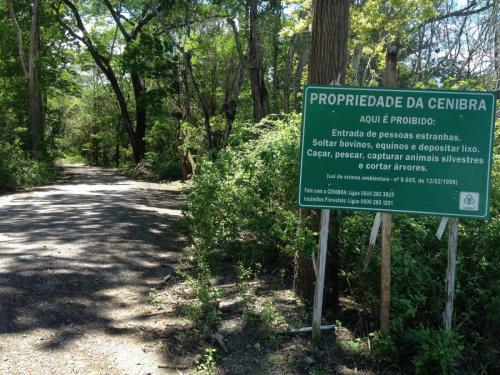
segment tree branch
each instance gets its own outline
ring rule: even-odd
[[[53,4],[52,7],[56,14],[58,21],[63,28],[73,37],[78,40],[85,45],[96,62],[105,74],[110,71],[109,59],[98,52],[97,48],[93,44],[84,25],[81,17],[75,5],[71,1],[67,0],[63,0],[64,4],[71,10],[76,21],[78,29],[82,32],[83,36],[78,35],[73,29],[73,28],[63,21],[59,11]]]
[[[233,18],[227,18],[227,21],[230,25],[233,31],[235,39],[236,46],[240,59],[241,62],[244,63],[245,59],[239,31]]]
[[[207,134],[209,148],[213,147],[212,146],[212,130],[209,122],[210,112],[207,104],[204,99],[199,85],[194,75],[193,68],[191,61],[191,53],[185,50],[181,44],[177,42],[170,32],[167,26],[158,9],[154,8],[153,10],[161,25],[165,34],[172,43],[182,55],[184,59],[187,70],[195,91],[195,93],[205,117],[205,127]]]
[[[159,7],[155,8],[151,11],[143,16],[135,25],[130,35],[131,39],[135,39],[145,25],[151,21],[154,18],[155,14],[159,9]]]
[[[28,77],[28,73],[24,51],[22,32],[19,26],[12,4],[11,0],[5,0],[6,5],[8,9],[16,34],[20,60],[23,72],[26,78]]]
[[[111,14],[124,38],[128,41],[130,41],[130,36],[124,27],[120,20],[119,11],[119,13],[116,12],[111,4],[109,0],[103,0],[103,1]]]
[[[417,28],[424,26],[430,23],[437,22],[448,18],[457,17],[466,17],[475,14],[480,13],[492,7],[494,3],[488,2],[483,8],[473,9],[477,4],[476,0],[463,9],[455,11],[442,15],[431,18],[421,23]]]

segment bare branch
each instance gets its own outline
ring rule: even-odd
[[[244,62],[245,58],[244,57],[243,49],[240,37],[240,34],[235,22],[233,18],[227,18],[227,21],[230,25],[233,31],[235,39],[235,41],[237,49],[241,62]]]
[[[8,8],[9,12],[16,34],[20,60],[23,71],[26,78],[28,77],[28,73],[24,51],[22,32],[19,26],[12,4],[11,0],[5,0],[7,8]]]
[[[493,3],[488,2],[483,8],[473,9],[477,4],[476,0],[470,4],[464,8],[459,10],[455,11],[442,15],[431,18],[423,22],[416,27],[419,28],[427,24],[440,21],[448,18],[457,17],[466,17],[475,14],[480,13],[487,10],[493,6]]]

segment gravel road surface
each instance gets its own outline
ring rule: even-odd
[[[107,170],[73,165],[65,167],[65,177],[60,183],[26,192],[0,196],[0,374],[83,374],[136,375],[178,373],[166,368],[161,346],[154,333],[166,325],[161,313],[151,300],[150,291],[159,285],[180,256],[184,241],[174,228],[181,214],[182,198],[178,187],[171,184],[164,185],[133,181]]]

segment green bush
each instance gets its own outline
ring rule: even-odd
[[[205,260],[201,258],[197,258],[194,270],[192,270],[192,274],[185,274],[188,283],[196,295],[197,301],[187,307],[187,313],[194,326],[202,336],[205,327],[216,329],[220,320],[220,312],[217,308],[217,300],[220,296],[220,291],[215,287],[211,285],[211,280],[213,276]]]
[[[210,259],[214,260],[218,256],[224,256],[249,264],[276,259],[280,253],[290,256],[297,250],[306,248],[311,244],[315,245],[313,233],[308,229],[304,220],[300,218],[296,205],[296,195],[299,143],[300,119],[297,115],[269,117],[261,122],[254,132],[236,132],[232,144],[240,144],[221,152],[215,162],[207,161],[202,163],[199,174],[194,178],[194,188],[187,205],[186,216],[191,229],[192,240],[196,248],[213,255]],[[241,138],[252,139],[246,142],[241,142]]]
[[[21,148],[19,142],[8,143],[6,142],[0,142],[0,192],[12,191],[22,187],[30,187],[44,184],[54,180],[57,176],[58,172],[53,159],[49,157],[41,160],[31,159]]]
[[[412,360],[416,374],[434,374],[451,375],[457,373],[457,369],[459,356],[462,349],[459,336],[455,332],[440,330],[431,330],[427,328],[420,328],[418,329],[410,330],[407,335],[409,343],[413,343],[416,352]]]
[[[406,372],[448,374],[456,372],[467,373],[494,373],[500,370],[496,348],[500,347],[500,285],[498,281],[500,237],[500,159],[497,146],[493,174],[491,217],[487,220],[460,220],[455,306],[453,321],[454,332],[442,331],[442,314],[445,304],[445,277],[447,262],[447,236],[440,241],[434,237],[440,219],[436,217],[394,215],[392,242],[391,319],[391,337],[381,338],[375,333],[375,352],[385,359],[391,360],[404,368]],[[253,128],[242,126],[236,132],[230,143],[233,147],[221,153],[215,162],[205,161],[201,163],[200,174],[194,178],[194,187],[187,206],[186,215],[195,249],[215,267],[221,258],[249,267],[260,262],[265,268],[278,258],[291,268],[292,255],[301,252],[309,253],[316,248],[316,236],[299,214],[296,203],[300,119],[292,114],[290,117],[269,117]],[[341,271],[341,291],[352,296],[363,305],[370,332],[376,332],[379,323],[377,319],[380,303],[380,253],[375,249],[366,272],[362,272],[373,214],[348,212],[341,215],[340,242],[337,257]]]
[[[159,121],[154,121],[148,129],[146,140],[148,147],[148,151],[145,156],[145,160],[150,166],[151,172],[156,179],[165,180],[180,179],[182,175],[180,167],[179,160],[177,153],[177,146],[175,141],[177,138],[177,130],[171,123]]]
[[[379,358],[395,363],[399,363],[409,368],[412,367],[415,374],[425,374],[448,375],[456,374],[458,369],[460,354],[463,349],[460,336],[457,333],[440,329],[431,329],[421,326],[417,328],[396,332],[389,336],[384,337],[377,333],[372,334],[374,345],[374,354]]]

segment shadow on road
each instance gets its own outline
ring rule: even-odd
[[[0,334],[28,333],[41,328],[54,331],[55,337],[42,345],[47,349],[60,348],[86,330],[98,330],[113,334],[127,333],[127,328],[119,320],[136,312],[138,306],[144,304],[149,288],[158,283],[178,257],[183,245],[183,238],[173,226],[179,218],[182,202],[181,192],[173,190],[151,190],[111,172],[91,168],[69,167],[63,183],[29,192],[2,196],[0,202]]]

